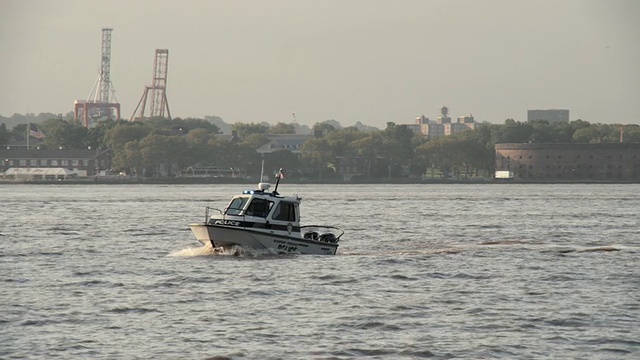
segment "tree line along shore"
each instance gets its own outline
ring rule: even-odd
[[[639,125],[603,124],[577,120],[566,123],[549,123],[544,121],[520,122],[508,119],[502,124],[480,123],[473,129],[433,139],[411,131],[408,127],[390,122],[382,130],[369,127],[342,127],[335,121],[320,122],[308,129],[307,137],[298,138],[299,145],[286,148],[264,149],[274,137],[301,134],[300,126],[295,123],[236,123],[230,126],[230,132],[223,134],[218,126],[209,119],[153,118],[135,122],[108,120],[99,121],[89,129],[63,118],[50,118],[36,124],[45,136],[41,141],[32,141],[32,145],[47,149],[110,149],[112,172],[138,177],[136,181],[159,182],[162,177],[168,182],[248,182],[257,177],[263,167],[268,175],[283,167],[289,180],[302,183],[366,182],[389,182],[404,183],[451,181],[483,181],[491,178],[495,168],[495,145],[503,143],[640,143],[640,129]],[[28,137],[28,124],[18,124],[9,129],[3,122],[0,126],[0,146],[5,147],[22,142]],[[232,170],[220,179],[186,179],[194,166]]]

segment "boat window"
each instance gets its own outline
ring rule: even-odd
[[[295,204],[293,203],[281,201],[274,212],[273,219],[281,221],[294,222],[296,221],[296,217]]]
[[[227,207],[225,213],[225,215],[239,215],[240,213],[243,209],[248,199],[249,198],[245,198],[237,197],[239,198],[234,198],[231,202]]]
[[[248,216],[263,217],[267,216],[273,204],[273,202],[258,198],[254,198],[248,207],[245,213]]]

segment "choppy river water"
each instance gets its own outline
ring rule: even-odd
[[[203,220],[205,205],[224,207],[230,196],[243,190],[245,185],[51,185],[0,185],[0,358],[183,359],[233,359],[494,359],[640,359],[640,185],[307,185],[281,184],[281,193],[301,195],[303,222],[341,226],[345,231],[337,256],[234,256],[214,254],[199,246],[186,224]]]

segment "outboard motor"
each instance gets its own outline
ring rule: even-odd
[[[303,235],[304,239],[314,240],[318,240],[318,233],[314,231],[310,232],[308,232]]]
[[[332,243],[336,243],[337,241],[337,240],[336,236],[332,233],[324,233],[319,236],[319,240],[325,242]]]

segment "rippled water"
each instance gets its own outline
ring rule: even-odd
[[[358,358],[397,359],[507,358],[529,359],[548,358],[640,359],[640,197],[640,185],[341,185],[283,185],[281,193],[302,195],[303,222],[341,226],[345,231],[337,256],[235,256],[214,254],[198,245],[186,225],[203,219],[205,205],[224,206],[230,196],[246,188],[242,185],[147,186],[105,185],[54,186],[0,185],[0,358],[115,358],[344,359]]]

